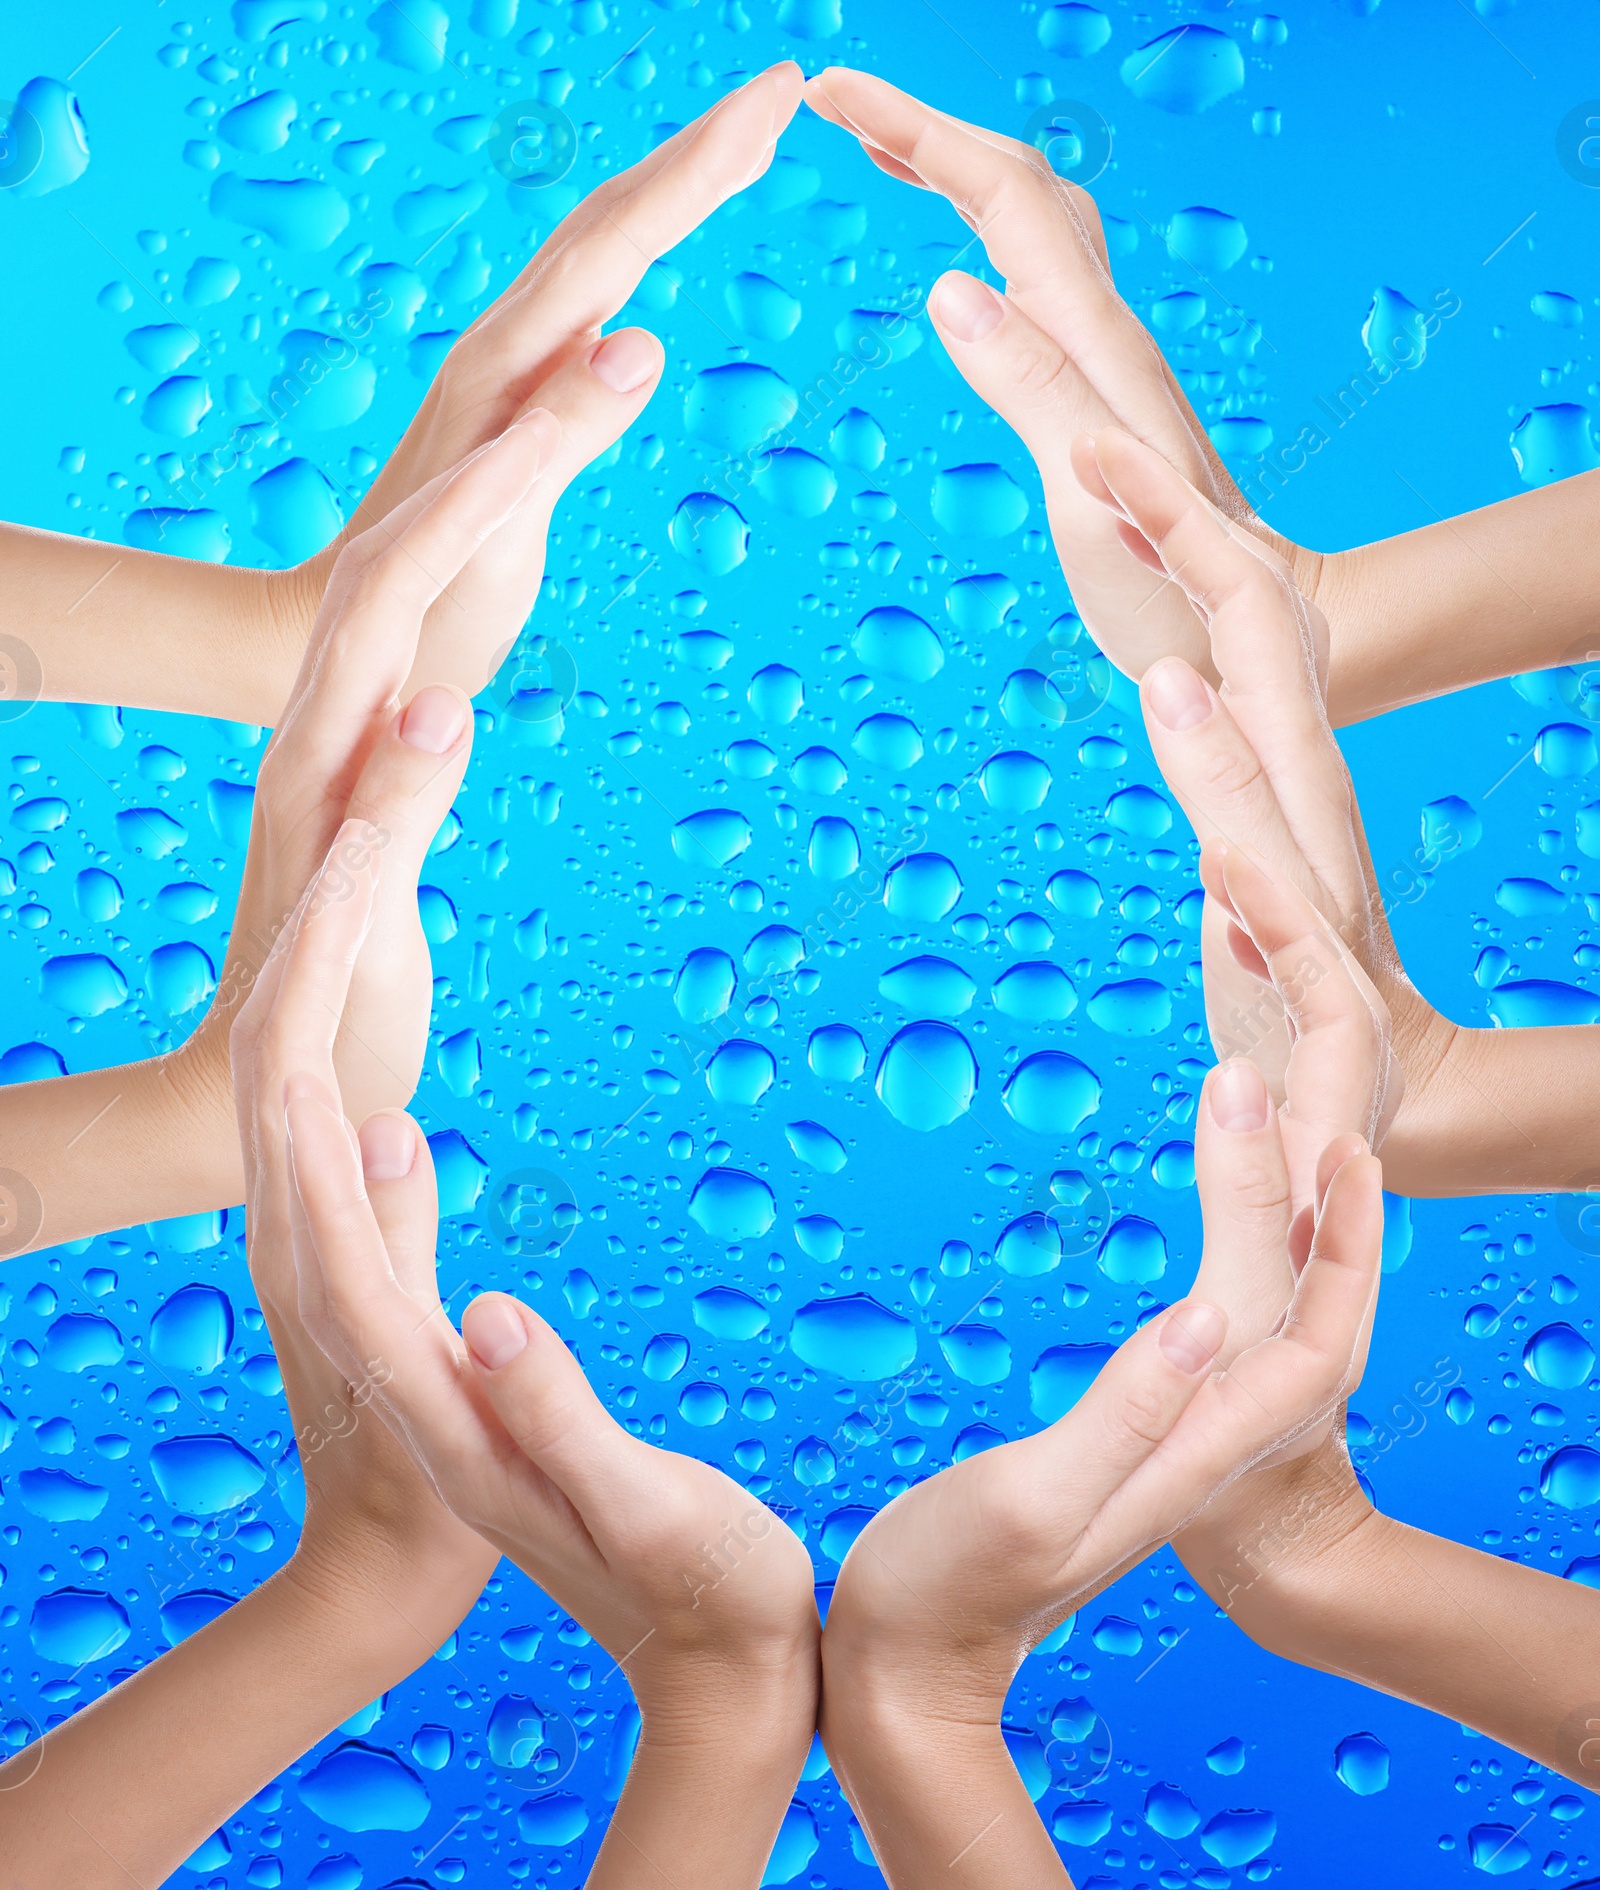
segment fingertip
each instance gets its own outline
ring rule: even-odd
[[[1185,1375],[1197,1375],[1214,1361],[1221,1348],[1228,1326],[1227,1314],[1221,1307],[1204,1300],[1186,1299],[1170,1310],[1163,1321],[1158,1336],[1158,1345],[1164,1356]]]
[[[929,296],[929,310],[938,326],[960,342],[971,344],[987,338],[1001,323],[1004,313],[1003,300],[980,279],[959,270],[951,270],[940,276]]]
[[[362,1124],[358,1134],[364,1177],[370,1183],[402,1180],[411,1174],[416,1164],[420,1134],[410,1116],[399,1110],[383,1110],[370,1115]]]
[[[1204,1094],[1210,1117],[1217,1127],[1231,1134],[1257,1133],[1267,1126],[1271,1107],[1271,1098],[1264,1078],[1248,1057],[1235,1056],[1215,1067],[1206,1080]]]
[[[619,395],[634,393],[660,373],[664,360],[664,352],[660,343],[649,331],[637,328],[616,330],[602,338],[592,351],[589,360],[590,369],[603,384]]]
[[[474,1299],[463,1312],[461,1331],[474,1363],[486,1372],[493,1373],[504,1369],[525,1350],[529,1341],[529,1332],[521,1303],[504,1293],[488,1292]]]
[[[418,692],[400,713],[395,727],[400,742],[420,752],[440,756],[450,753],[463,738],[471,722],[471,704],[464,692],[451,684],[430,684]]]

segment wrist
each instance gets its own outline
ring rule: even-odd
[[[274,1579],[283,1586],[285,1606],[315,1624],[347,1651],[354,1664],[378,1680],[375,1693],[412,1673],[443,1646],[474,1605],[498,1557],[484,1544],[481,1559],[379,1536],[357,1524],[322,1529],[310,1519],[295,1552]]]
[[[759,1771],[793,1762],[797,1773],[816,1725],[820,1688],[819,1662],[814,1641],[775,1661],[747,1665],[701,1660],[676,1660],[648,1672],[635,1667],[628,1674],[641,1715],[641,1745],[665,1759],[672,1753],[687,1765],[709,1757],[719,1764],[732,1763]]]
[[[1351,1471],[1340,1441],[1332,1439],[1308,1457],[1243,1475],[1172,1541],[1174,1550],[1208,1595],[1252,1640],[1287,1659],[1297,1660],[1329,1611],[1354,1593],[1371,1593],[1370,1564],[1387,1556],[1394,1525],[1372,1507]]]

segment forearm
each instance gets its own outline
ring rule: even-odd
[[[1,647],[0,697],[113,704],[197,714],[265,726],[276,722],[296,672],[321,591],[302,571],[264,572],[170,556],[0,523],[0,576],[4,579],[5,608],[0,627],[23,651]]]
[[[1295,560],[1331,627],[1329,714],[1336,727],[1486,680],[1584,660],[1591,647],[1600,655],[1600,529],[1600,473],[1590,472],[1349,552]]]
[[[177,1053],[126,1065],[0,1088],[0,1258],[126,1226],[233,1205],[243,1199],[243,1172],[225,1068],[214,1071],[208,1058]]]
[[[7,1890],[125,1890],[128,1883],[161,1883],[233,1812],[330,1731],[422,1663],[454,1627],[430,1619],[431,1592],[406,1572],[405,1586],[378,1590],[357,1576],[303,1580],[293,1562],[251,1596],[0,1767],[0,1853]]]
[[[1287,1658],[1361,1683],[1473,1728],[1592,1789],[1600,1789],[1600,1593],[1415,1529],[1369,1510],[1365,1520],[1331,1550],[1295,1560],[1285,1572],[1266,1571],[1237,1588],[1228,1611],[1250,1638]],[[1210,1589],[1216,1572],[1184,1557]]]
[[[1381,1151],[1388,1185],[1400,1194],[1423,1197],[1574,1191],[1600,1185],[1600,1165],[1588,1127],[1600,1118],[1600,1025],[1454,1030],[1438,1067],[1422,1074],[1407,1061],[1407,1095]]]
[[[1042,1890],[1043,1885],[1071,1889],[1070,1878],[1007,1751],[998,1726],[949,1720],[922,1720],[897,1711],[870,1711],[850,1702],[825,1707],[824,1734],[832,1766],[892,1890],[922,1890],[933,1882],[959,1890]]]
[[[768,1692],[765,1702],[726,1703],[697,1688],[665,1714],[646,1711],[641,1739],[603,1845],[587,1883],[587,1890],[672,1890],[691,1883],[698,1890],[754,1890],[760,1881],[807,1754],[815,1721],[815,1671],[806,1670]]]

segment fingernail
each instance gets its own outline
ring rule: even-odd
[[[501,1370],[526,1348],[527,1330],[515,1303],[501,1295],[490,1294],[473,1301],[463,1316],[462,1332],[468,1346],[477,1361],[490,1371]]]
[[[1233,1058],[1218,1067],[1211,1078],[1206,1091],[1208,1105],[1214,1122],[1223,1129],[1234,1133],[1257,1132],[1264,1128],[1268,1119],[1270,1101],[1266,1085],[1260,1073],[1247,1058]]]
[[[397,1180],[406,1177],[414,1166],[417,1150],[417,1135],[413,1124],[404,1117],[380,1114],[369,1118],[358,1132],[364,1175],[369,1182]]]
[[[651,378],[657,367],[657,351],[650,337],[638,330],[624,330],[603,338],[591,356],[591,369],[605,384],[621,395],[631,392]]]
[[[1158,1343],[1165,1356],[1181,1371],[1190,1375],[1198,1373],[1214,1360],[1227,1330],[1227,1317],[1221,1309],[1207,1302],[1194,1300],[1183,1302],[1169,1314],[1159,1334]]]
[[[456,744],[465,725],[466,709],[454,693],[442,687],[431,686],[420,691],[402,713],[399,726],[400,739],[417,750],[437,755],[446,753]]]
[[[1152,712],[1163,726],[1174,732],[1186,730],[1206,720],[1213,712],[1213,699],[1210,691],[1198,672],[1181,659],[1173,657],[1160,661],[1146,672],[1143,683]]]
[[[934,290],[934,313],[939,323],[958,339],[969,343],[978,341],[992,333],[1003,317],[1002,301],[985,283],[961,272],[950,272],[941,278]]]

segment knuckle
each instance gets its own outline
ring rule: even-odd
[[[1199,771],[1203,785],[1214,795],[1232,800],[1243,799],[1251,795],[1263,778],[1262,765],[1252,749],[1230,742],[1210,745],[1203,758]]]
[[[1156,1389],[1144,1387],[1130,1387],[1119,1395],[1113,1414],[1113,1423],[1118,1434],[1132,1439],[1152,1449],[1161,1443],[1170,1429],[1170,1416],[1165,1402]]]

